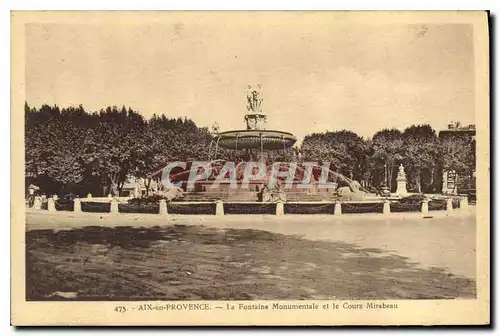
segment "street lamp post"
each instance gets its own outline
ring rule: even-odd
[[[388,165],[384,164],[384,180],[386,189],[388,186],[388,182],[387,177],[388,173],[387,170],[387,166]]]

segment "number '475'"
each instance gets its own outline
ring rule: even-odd
[[[116,306],[114,310],[115,312],[122,313],[126,312],[127,310],[125,306]]]

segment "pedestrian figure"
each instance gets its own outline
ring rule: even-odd
[[[118,187],[116,183],[112,183],[111,188],[111,192],[109,193],[113,196],[119,196],[118,193]]]
[[[34,210],[40,210],[42,209],[42,205],[40,196],[35,196],[33,206]]]
[[[34,202],[36,194],[36,191],[40,188],[32,184],[28,187],[28,207],[30,207],[30,208],[34,206]]]

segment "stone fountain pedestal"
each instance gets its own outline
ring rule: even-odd
[[[406,175],[404,171],[404,166],[401,164],[399,167],[398,175],[396,180],[397,182],[397,186],[396,193],[400,196],[405,196],[408,194],[407,187],[407,182]]]

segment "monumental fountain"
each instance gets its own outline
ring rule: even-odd
[[[268,158],[272,152],[282,151],[285,158],[287,150],[293,146],[297,140],[293,134],[285,131],[266,128],[267,114],[263,108],[263,100],[260,86],[254,87],[248,86],[247,90],[246,103],[247,112],[244,116],[247,129],[232,130],[220,132],[215,128],[214,136],[208,148],[209,162],[204,166],[189,167],[175,174],[170,174],[168,178],[184,190],[184,201],[199,201],[219,199],[226,201],[275,201],[279,200],[324,201],[331,201],[334,196],[349,200],[363,200],[366,194],[359,184],[342,175],[323,166],[318,162],[314,163],[308,162],[308,167],[300,162],[274,162]],[[227,162],[219,157],[222,150],[239,152],[240,161],[235,163],[234,169],[236,178],[233,182],[218,179],[223,165]],[[247,180],[244,176],[250,163],[259,163],[261,168],[252,167],[253,178]],[[190,183],[189,180],[196,174],[202,175]],[[265,174],[257,174],[254,170],[265,170]],[[273,182],[273,175],[279,175]],[[288,179],[289,184],[284,183]]]

